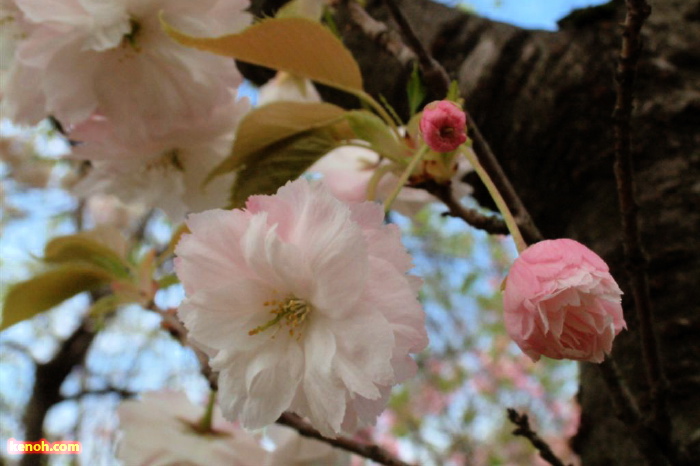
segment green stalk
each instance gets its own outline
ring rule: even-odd
[[[376,168],[368,184],[367,193],[367,200],[372,201],[376,199],[378,185],[385,174],[392,170],[392,165],[382,165]]]
[[[397,184],[394,189],[384,202],[384,207],[385,213],[389,211],[392,204],[420,161],[421,161],[429,149],[427,145],[422,145],[420,149],[415,154],[402,174]]]
[[[204,433],[209,433],[213,432],[212,426],[214,410],[217,392],[212,390],[207,404],[205,412],[198,424],[199,432]]]
[[[372,96],[363,91],[351,90],[347,90],[349,92],[357,97],[364,102],[368,104],[371,108],[375,110],[380,117],[391,127],[396,134],[400,136],[397,125],[395,121],[382,105],[377,102]]]
[[[523,237],[511,212],[503,198],[493,182],[478,160],[475,153],[471,150],[464,150],[464,144],[459,148],[475,170],[477,174],[486,187],[488,191],[504,218],[505,223],[515,243],[518,252],[522,253],[528,246]]]

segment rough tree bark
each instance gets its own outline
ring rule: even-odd
[[[616,2],[567,17],[558,32],[530,31],[482,19],[424,0],[398,1],[425,46],[458,82],[467,105],[546,238],[569,237],[580,240],[602,255],[609,263],[623,290],[628,290],[622,259],[620,220],[612,166],[614,145],[611,116],[614,104],[614,71],[621,41],[619,24],[624,17],[624,2]],[[662,359],[670,384],[669,409],[673,427],[672,439],[690,454],[690,464],[700,464],[700,286],[700,85],[700,1],[658,0],[652,2],[653,12],[643,30],[644,49],[640,63],[633,120],[633,144],[642,238],[650,259],[649,278]],[[582,364],[579,398],[582,406],[581,427],[571,443],[586,465],[637,465],[644,464],[624,425],[614,417],[609,396],[596,366]],[[409,73],[390,56],[341,19],[346,41],[359,58],[368,89],[374,94],[382,94],[400,109],[405,110],[405,85],[395,77]],[[618,337],[613,356],[642,410],[648,405],[647,386],[641,360],[636,320],[627,295],[624,302],[629,330]],[[375,18],[391,23],[381,1],[369,1],[369,10]]]

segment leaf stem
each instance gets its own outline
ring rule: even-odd
[[[372,109],[376,111],[379,116],[389,125],[396,134],[400,136],[397,125],[394,119],[379,102],[378,102],[369,94],[363,91],[358,91],[347,89],[346,90],[357,97],[362,101],[368,104]]]

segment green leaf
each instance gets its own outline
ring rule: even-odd
[[[159,289],[163,289],[180,283],[178,276],[174,273],[165,275],[157,280],[158,286]]]
[[[458,81],[454,80],[451,81],[449,86],[447,95],[445,99],[453,102],[460,103],[460,93]]]
[[[311,19],[315,21],[319,21],[324,10],[325,4],[316,0],[291,0],[280,8],[275,15],[275,18],[287,18],[298,17]]]
[[[296,179],[320,158],[336,147],[338,143],[331,129],[326,128],[308,131],[285,139],[263,149],[250,157],[249,163],[239,172],[233,187],[231,199],[232,207],[237,208],[242,207],[248,197],[255,194],[273,194],[288,181]]]
[[[111,282],[114,277],[104,269],[88,264],[66,263],[27,280],[16,284],[9,289],[5,298],[2,316],[1,330],[41,313],[82,292],[96,289]]]
[[[55,238],[48,242],[45,247],[43,260],[48,263],[58,264],[71,263],[78,263],[91,264],[99,267],[109,272],[118,277],[124,278],[129,276],[129,267],[125,260],[115,251],[102,242],[98,241],[91,231],[72,235],[63,236]]]
[[[240,33],[213,38],[198,38],[184,34],[165,22],[161,16],[161,24],[166,33],[182,45],[234,58],[246,62],[292,73],[298,76],[305,77],[326,85],[350,92],[363,91],[362,78],[358,64],[339,39],[325,27],[311,19],[290,17],[284,18],[266,19],[246,29]]]
[[[346,118],[350,127],[355,134],[356,138],[361,139],[370,143],[371,149],[391,160],[398,162],[405,162],[410,155],[410,152],[404,144],[398,140],[395,132],[380,118],[374,114],[367,111],[357,110],[348,112],[347,111]]]
[[[93,303],[88,312],[91,317],[101,317],[106,315],[117,309],[121,305],[133,302],[129,297],[116,294],[109,294],[102,297]]]
[[[419,69],[418,64],[414,63],[413,70],[408,82],[407,87],[408,100],[410,115],[414,115],[418,110],[423,102],[427,94]]]
[[[245,165],[258,154],[266,148],[295,135],[311,130],[328,126],[339,121],[345,115],[346,111],[340,107],[330,104],[321,102],[273,102],[252,110],[240,121],[231,155],[227,158],[208,175],[207,182],[216,177],[233,171]]]

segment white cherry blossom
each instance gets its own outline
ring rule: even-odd
[[[184,393],[169,391],[143,393],[141,400],[129,400],[122,402],[118,410],[122,434],[116,456],[128,466],[165,466],[179,464],[194,466],[224,465],[231,466],[258,466],[263,465],[268,454],[262,447],[257,439],[234,425],[224,420],[218,408],[214,409],[210,432],[202,432],[199,424],[205,413],[205,407],[192,404]]]
[[[126,203],[160,208],[174,221],[182,221],[187,212],[196,212],[226,205],[234,175],[217,177],[209,183],[204,184],[208,174],[229,154],[238,120],[250,108],[247,99],[236,101],[231,98],[214,110],[210,118],[192,122],[187,126],[177,128],[161,137],[151,138],[145,135],[123,139],[116,128],[108,121],[94,118],[79,127],[73,134],[88,140],[73,149],[72,158],[90,161],[92,166],[86,177],[74,186],[73,191],[82,197],[100,194],[113,194]]]
[[[214,210],[188,216],[187,224],[192,234],[184,235],[176,249],[176,271],[185,288],[186,298],[178,312],[195,343],[209,348],[212,369],[219,372],[219,401],[226,418],[239,420],[245,428],[256,429],[272,423],[287,409],[307,418],[324,434],[330,435],[372,424],[386,405],[391,387],[411,376],[416,366],[410,355],[423,349],[427,343],[424,312],[416,297],[420,280],[406,273],[412,268],[411,259],[401,244],[398,226],[385,224],[382,207],[370,202],[346,204],[331,195],[323,184],[300,180],[286,184],[273,196],[251,196],[244,210]]]
[[[221,97],[242,82],[233,60],[181,46],[169,38],[161,29],[159,13],[171,24],[189,34],[213,36],[237,32],[250,23],[251,16],[243,11],[248,5],[248,0],[60,0],[13,0],[27,22],[26,38],[18,43],[16,61],[9,73],[5,103],[7,114],[18,122],[32,124],[47,115],[53,115],[66,127],[85,121],[96,111],[124,129],[122,136],[135,129],[162,135],[172,127],[174,122],[193,119],[209,110]]]

